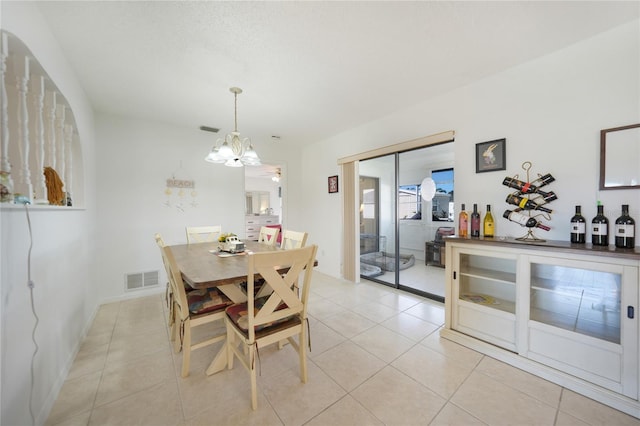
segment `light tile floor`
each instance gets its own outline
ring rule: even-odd
[[[425,265],[424,260],[416,259],[415,264],[408,268],[400,271],[399,283],[404,286],[443,297],[445,296],[445,291],[444,268],[431,265]],[[393,284],[395,283],[395,271],[385,271],[382,275],[376,276],[375,279]]]
[[[251,410],[249,376],[238,362],[233,368],[207,377],[204,371],[219,345],[197,350],[192,354],[191,373],[188,378],[180,378],[181,355],[172,352],[165,323],[166,312],[163,296],[158,295],[101,306],[47,421],[48,425],[310,425],[504,425],[640,425],[639,420],[440,337],[438,332],[444,321],[444,308],[441,304],[370,282],[354,284],[314,272],[309,306],[312,350],[309,356],[309,380],[307,384],[300,383],[297,356],[291,348],[266,348],[260,351],[258,411]]]

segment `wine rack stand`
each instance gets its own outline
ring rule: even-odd
[[[552,181],[545,182],[543,178],[551,175],[542,175],[538,174],[536,179],[530,181],[530,171],[532,167],[532,163],[529,161],[524,161],[521,166],[526,174],[526,182],[528,186],[537,185],[538,188],[544,186]],[[513,196],[520,197],[533,202],[540,206],[544,205],[548,203],[541,194],[534,192],[533,193],[519,190],[512,193]],[[514,211],[526,214],[530,217],[536,218],[540,217],[545,219],[546,221],[550,221],[551,219],[550,213],[542,212],[525,208],[517,207]],[[527,233],[523,236],[515,239],[519,241],[527,241],[546,242],[546,240],[538,237],[534,234],[533,228],[527,228]],[[516,174],[513,179],[518,180],[518,175]],[[555,194],[553,199],[556,199]],[[526,226],[521,224],[524,228]]]

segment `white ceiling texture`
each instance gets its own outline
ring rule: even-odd
[[[238,98],[238,127],[242,135],[250,136],[254,142],[266,143],[278,135],[281,143],[304,144],[312,143],[561,48],[639,17],[640,5],[638,1],[496,1],[346,2],[124,1],[36,1],[96,110],[198,128],[201,124],[219,128],[221,135],[233,130],[233,96],[228,89],[235,85],[245,90]]]

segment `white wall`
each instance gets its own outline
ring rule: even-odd
[[[32,405],[37,424],[42,424],[55,400],[80,343],[95,312],[98,302],[92,271],[95,254],[95,152],[93,113],[88,100],[37,9],[29,3],[2,2],[2,28],[20,38],[29,48],[68,101],[75,117],[83,155],[86,190],[83,210],[63,211],[32,207],[30,213],[33,235],[33,247],[31,255],[31,278],[35,284],[34,303],[39,320],[35,336],[39,349],[34,362],[34,381]],[[35,323],[31,310],[27,280],[27,256],[29,248],[29,236],[25,209],[20,206],[2,206],[0,211],[2,340],[1,347],[1,425],[31,424],[29,406],[31,357],[35,348],[31,336]]]
[[[569,240],[569,221],[578,203],[589,221],[595,215],[597,199],[602,201],[611,222],[620,214],[620,204],[630,204],[631,215],[640,223],[640,190],[598,191],[599,157],[599,133],[601,129],[640,122],[640,65],[640,22],[636,20],[582,42],[370,123],[347,131],[303,150],[304,179],[309,189],[305,200],[311,205],[307,228],[319,247],[319,270],[339,277],[341,273],[341,199],[325,192],[326,176],[338,173],[337,158],[448,130],[455,130],[455,196],[457,206],[461,203],[493,206],[497,234],[518,237],[527,233],[523,228],[502,218],[502,212],[509,207],[505,202],[509,189],[501,184],[504,177],[510,174],[524,176],[521,164],[531,160],[534,173],[552,173],[557,181],[547,187],[560,197],[553,203],[552,230],[546,233],[536,232],[541,237],[558,240]],[[498,172],[475,174],[475,144],[503,137],[507,139],[507,170]]]
[[[243,236],[245,225],[245,187],[244,168],[232,168],[205,162],[204,158],[213,143],[212,134],[198,130],[198,122],[188,128],[131,118],[103,115],[97,117],[98,195],[98,223],[97,238],[100,256],[97,278],[101,300],[115,300],[132,296],[124,292],[124,274],[159,270],[162,284],[166,278],[154,237],[155,232],[160,233],[167,244],[186,244],[185,226],[221,225],[224,232],[233,232]],[[165,181],[176,172],[176,178],[195,180],[197,207],[191,206],[191,190],[186,190],[184,211],[166,206]],[[254,140],[254,146],[265,163],[274,164],[291,163],[300,153],[279,145],[274,147]],[[156,292],[165,289],[161,286],[147,291]],[[178,190],[173,188],[173,201]],[[296,185],[291,196],[295,199]],[[136,293],[146,293],[144,289]]]

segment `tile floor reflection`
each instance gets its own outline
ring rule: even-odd
[[[296,353],[286,346],[279,352],[275,346],[260,350],[258,410],[251,410],[249,376],[240,365],[208,377],[204,371],[220,345],[193,351],[190,377],[180,378],[181,354],[174,354],[169,343],[163,295],[152,296],[101,306],[47,421],[47,425],[343,425],[604,425],[640,425],[639,420],[556,385],[449,341],[440,338],[438,332],[444,321],[444,308],[442,304],[366,281],[354,284],[314,272],[309,306],[312,350],[309,356],[309,380],[307,384],[300,383]],[[216,332],[214,323],[208,332]]]
[[[444,277],[445,269],[437,266],[429,265],[425,265],[424,260],[420,259],[416,259],[415,264],[406,269],[400,270],[399,277],[400,284],[406,287],[438,296],[445,297],[445,281]],[[392,286],[395,282],[395,271],[384,271],[382,275],[376,276],[375,279],[392,284]]]

